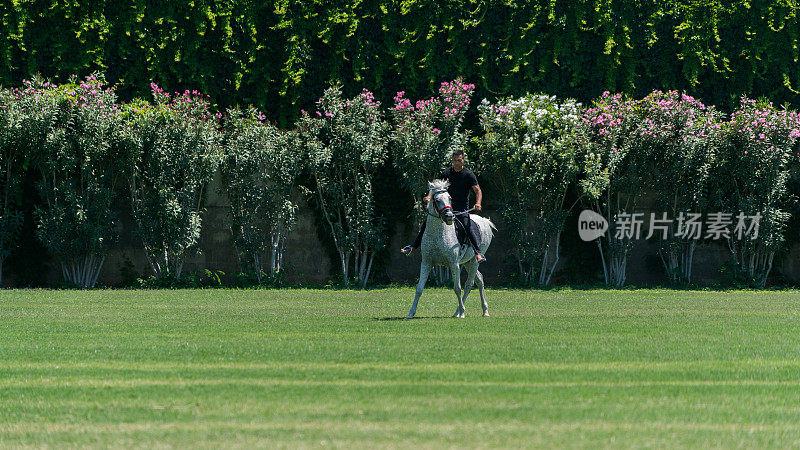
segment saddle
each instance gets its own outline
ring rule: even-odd
[[[454,220],[454,224],[456,231],[457,239],[460,246],[469,246],[469,239],[465,228],[458,219]],[[479,247],[481,242],[480,233],[476,233],[476,241]],[[470,220],[472,223],[472,227],[476,227],[474,221]],[[470,217],[471,220],[471,214]]]

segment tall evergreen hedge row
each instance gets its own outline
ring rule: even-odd
[[[149,80],[159,80],[166,90],[196,89],[214,93],[221,109],[236,104],[252,104],[278,120],[280,127],[289,127],[301,108],[310,108],[318,96],[319,87],[340,79],[345,95],[356,95],[363,87],[388,97],[378,99],[387,105],[395,92],[405,89],[407,96],[419,98],[434,92],[440,80],[460,76],[476,85],[476,98],[496,98],[528,92],[541,92],[586,102],[607,90],[641,97],[656,89],[677,89],[728,110],[741,95],[767,96],[778,104],[788,102],[798,106],[800,85],[798,4],[793,0],[753,1],[686,0],[670,2],[619,0],[568,1],[468,0],[339,1],[321,0],[278,0],[259,2],[248,0],[196,0],[189,2],[41,0],[0,1],[0,86],[15,86],[36,73],[59,81],[71,74],[85,75],[101,69],[122,100],[148,96]]]

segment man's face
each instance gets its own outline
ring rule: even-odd
[[[464,163],[464,160],[463,155],[453,155],[452,160],[452,162],[453,166],[456,171],[460,171],[463,167]]]

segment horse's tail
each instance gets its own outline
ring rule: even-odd
[[[496,227],[491,220],[487,217],[479,216],[480,217],[488,224],[490,228],[489,232],[490,236],[492,236],[493,238],[494,234],[493,231],[497,231],[497,229]]]

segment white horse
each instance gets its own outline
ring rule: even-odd
[[[426,225],[420,248],[422,259],[419,279],[414,300],[407,318],[411,320],[415,315],[417,306],[430,271],[434,265],[441,265],[450,268],[452,275],[458,306],[453,317],[462,318],[466,315],[464,304],[473,284],[477,280],[482,304],[483,316],[489,316],[484,287],[483,277],[478,268],[475,252],[469,244],[463,246],[459,245],[454,224],[455,215],[452,211],[450,194],[446,191],[450,183],[445,180],[435,180],[429,183],[430,199],[427,210]],[[478,227],[480,238],[479,251],[485,253],[491,242],[495,227],[489,219],[471,214],[472,227]],[[467,279],[462,298],[460,274],[462,265],[466,268]]]

